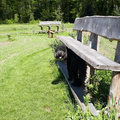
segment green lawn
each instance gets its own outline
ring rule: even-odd
[[[0,28],[1,32],[0,41],[0,120],[64,120],[68,115],[69,111],[73,111],[74,106],[71,101],[69,96],[69,92],[67,86],[64,81],[64,78],[61,79],[59,72],[56,66],[51,64],[50,62],[54,62],[54,56],[51,49],[49,45],[56,38],[48,38],[47,34],[42,34],[32,33],[32,29],[29,28],[35,27],[39,30],[39,27],[35,25],[1,25]],[[24,28],[27,28],[30,33],[23,33]],[[9,42],[8,35],[11,33],[10,37],[13,41]]]
[[[64,78],[54,63],[55,63],[54,55],[51,48],[50,48],[49,44],[53,43],[56,38],[48,38],[48,34],[38,34],[40,27],[36,24],[19,24],[17,25],[0,25],[0,120],[64,120],[64,119],[72,116],[76,110],[74,102],[71,98],[67,84],[65,84]],[[107,40],[100,38],[100,53],[101,53],[114,60],[115,47],[116,41],[111,43]],[[73,24],[64,24],[64,26],[62,29],[62,25],[60,26],[60,30],[59,34],[54,35],[68,35],[73,36],[77,33],[71,32],[72,30]],[[103,78],[103,84],[108,81],[108,77],[104,80]],[[47,30],[47,27],[43,28]],[[100,100],[96,98],[98,102]],[[63,28],[64,28],[64,32],[63,32]],[[101,96],[97,96],[98,98]],[[56,28],[51,28],[54,29]],[[106,95],[105,98],[106,100]]]

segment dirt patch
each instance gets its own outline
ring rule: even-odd
[[[12,43],[7,41],[6,41],[4,42],[0,42],[0,46],[2,46],[7,45]]]
[[[0,60],[0,64],[2,64],[9,59],[14,58],[12,57],[16,56],[20,54],[20,52],[18,53],[14,53],[9,57],[1,61]]]
[[[50,107],[45,107],[45,110],[48,112],[50,112]]]

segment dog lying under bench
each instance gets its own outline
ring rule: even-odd
[[[70,81],[74,80],[73,81],[72,85],[75,86],[81,86],[84,82],[86,76],[86,72],[87,66],[85,61],[78,56],[71,50],[64,45],[60,45],[56,47],[54,55],[56,59],[65,60],[67,60],[67,66],[69,77],[68,81],[69,80]]]

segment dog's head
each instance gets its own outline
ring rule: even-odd
[[[65,60],[67,57],[67,53],[65,45],[59,45],[61,46],[57,46],[55,50],[54,56],[56,56],[54,57],[61,60]]]

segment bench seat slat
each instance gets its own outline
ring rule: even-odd
[[[49,25],[54,24],[52,25],[57,25],[61,24],[61,21],[41,21],[40,20],[39,25]]]
[[[116,71],[120,71],[120,64],[115,62],[108,58],[102,55],[95,50],[90,48],[89,47],[84,45],[79,41],[76,40],[68,36],[57,36],[57,38],[63,42],[66,46],[72,50],[79,56],[84,60],[91,66],[96,69],[107,70]]]

